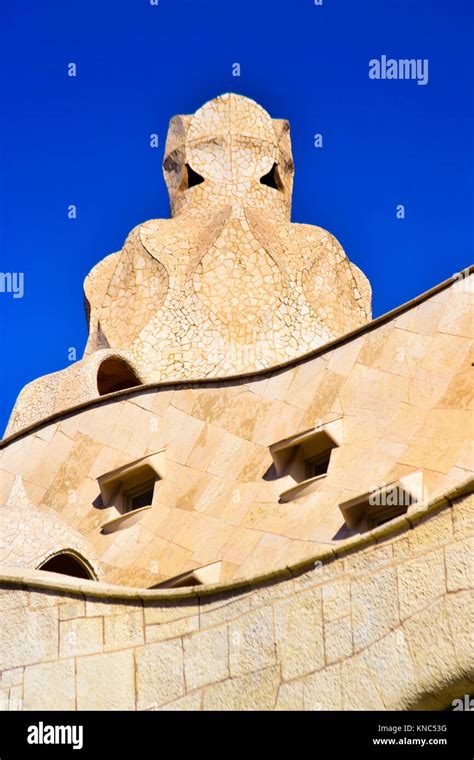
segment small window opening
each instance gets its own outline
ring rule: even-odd
[[[91,580],[93,577],[91,573],[84,564],[71,554],[64,552],[54,556],[43,564],[38,569],[45,571],[53,572],[74,577]]]
[[[155,481],[152,480],[147,483],[139,486],[129,491],[124,494],[124,512],[129,512],[148,506],[152,505]]]
[[[408,509],[413,505],[420,503],[424,497],[423,475],[422,471],[416,471],[389,483],[383,483],[378,487],[343,502],[339,505],[348,529],[361,533],[371,530],[407,513]]]
[[[97,376],[97,384],[99,395],[103,395],[128,388],[135,387],[141,385],[142,383],[133,370],[125,361],[115,358],[104,359],[99,368]]]
[[[290,478],[294,482],[280,494],[280,501],[285,502],[307,495],[319,487],[320,481],[328,474],[333,450],[339,446],[342,440],[342,416],[324,424],[270,445],[270,450],[277,478]]]
[[[305,479],[313,478],[327,473],[329,466],[331,451],[309,458],[305,460]]]
[[[283,186],[280,178],[278,172],[278,168],[276,163],[274,163],[270,171],[265,175],[261,177],[260,182],[262,184],[277,190],[282,190]]]
[[[192,187],[200,184],[204,182],[204,178],[199,174],[191,168],[189,164],[185,165],[187,172],[187,187],[188,189]]]
[[[112,532],[134,524],[141,518],[139,514],[146,513],[152,506],[156,487],[165,475],[165,448],[115,469],[98,477],[98,483],[100,490],[103,508],[114,507],[119,515],[124,518],[122,522],[115,516],[101,527],[102,532]]]
[[[416,499],[408,492],[399,487],[395,487],[394,490],[396,497],[391,499],[392,504],[388,499],[379,504],[372,505],[369,500],[366,515],[366,521],[365,526],[368,531],[386,523],[397,517],[406,513],[409,506],[415,503]]]

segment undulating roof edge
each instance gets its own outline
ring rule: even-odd
[[[247,592],[269,583],[276,584],[300,575],[314,569],[317,563],[329,563],[367,547],[379,544],[392,536],[414,529],[419,522],[433,514],[453,507],[455,501],[474,492],[474,477],[470,477],[445,493],[415,507],[408,516],[403,515],[384,524],[367,533],[341,541],[338,545],[328,544],[326,550],[291,565],[280,566],[271,571],[248,578],[237,579],[229,582],[173,589],[142,589],[73,578],[39,570],[4,566],[0,566],[0,589],[54,592],[61,594],[79,594],[100,599],[113,599],[117,601],[141,601],[148,602],[168,600],[195,599],[197,603],[202,598],[218,596],[226,592]]]
[[[113,392],[80,403],[47,416],[41,420],[23,428],[0,440],[0,450],[16,440],[55,421],[66,417],[73,413],[107,403],[118,398],[136,396],[148,390],[171,389],[181,389],[210,386],[224,383],[230,385],[234,383],[265,377],[270,377],[286,369],[291,368],[317,357],[388,322],[459,281],[459,272],[451,277],[412,299],[367,323],[307,353],[284,362],[261,370],[220,377],[197,378],[186,380],[172,380],[142,385]],[[474,263],[461,271],[463,277],[474,272]]]

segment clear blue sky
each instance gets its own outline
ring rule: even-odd
[[[374,317],[411,298],[467,266],[472,261],[473,129],[472,1],[468,0],[325,0],[319,8],[310,0],[238,0],[160,0],[157,8],[145,0],[83,0],[79,2],[23,0],[0,11],[0,75],[3,93],[0,151],[0,272],[25,272],[25,294],[21,300],[0,292],[2,375],[0,429],[4,426],[17,395],[27,381],[67,366],[69,346],[75,347],[79,359],[87,338],[81,282],[92,266],[107,254],[120,248],[130,228],[147,219],[169,215],[168,200],[160,166],[169,117],[177,113],[190,113],[215,95],[231,90],[256,99],[272,116],[290,119],[296,171],[292,221],[317,224],[331,231],[372,282]],[[394,58],[429,59],[429,83],[422,87],[414,81],[375,81],[368,78],[368,61],[384,54]],[[159,133],[160,149],[149,148],[149,134]],[[313,147],[313,134],[323,133],[323,150]],[[67,63],[77,63],[77,78],[67,77]],[[406,205],[406,219],[396,219],[396,204]],[[68,204],[76,204],[78,219],[67,219]],[[241,63],[241,78],[232,77],[232,63]]]

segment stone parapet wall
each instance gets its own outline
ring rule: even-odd
[[[1,572],[0,701],[2,709],[76,709],[123,710],[178,709],[203,710],[250,709],[346,710],[444,708],[457,696],[472,692],[474,681],[472,533],[474,498],[463,489],[420,512],[410,523],[400,522],[400,532],[359,543],[332,560],[329,553],[315,557],[311,565],[281,569],[269,577],[230,587],[153,591],[120,588],[35,572]]]

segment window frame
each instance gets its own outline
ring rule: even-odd
[[[140,483],[127,490],[124,488],[122,499],[122,514],[126,514],[145,507],[146,506],[152,506],[154,495],[155,485],[157,481],[156,477],[144,482]],[[138,496],[144,495],[149,492],[151,493],[151,498],[149,503],[136,506],[132,506],[132,500]]]
[[[308,495],[319,486],[320,481],[327,477],[333,450],[341,446],[343,437],[343,419],[342,415],[327,422],[272,444],[269,449],[273,460],[277,478],[286,479],[289,486],[279,494],[279,502],[287,502]],[[307,461],[317,460],[321,463],[327,461],[327,466],[324,472],[316,475],[307,476]]]

